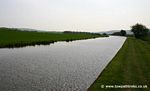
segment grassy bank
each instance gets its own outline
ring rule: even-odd
[[[145,37],[142,38],[142,40],[147,41],[150,45],[150,32],[149,35]]]
[[[126,41],[122,48],[121,49],[113,59],[107,66],[100,75],[97,79],[91,86],[88,90],[91,91],[150,91],[150,43],[149,45],[148,41],[144,41],[142,40],[129,37]],[[122,89],[106,88],[106,85],[112,86],[117,85],[146,85],[149,87],[146,89]],[[102,88],[100,87],[104,85],[104,88]]]
[[[61,32],[63,33],[53,32],[41,32],[31,31],[33,32],[25,31],[20,31],[16,29],[2,28],[0,28],[0,48],[15,47],[20,47],[30,45],[35,45],[46,44],[44,45],[48,44],[53,43],[57,41],[70,41],[84,39],[94,38],[98,37],[102,37],[103,36],[98,34],[82,33],[65,33]]]

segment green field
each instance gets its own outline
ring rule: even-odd
[[[83,33],[67,33],[59,32],[61,33],[55,32],[43,32],[29,31],[31,32],[27,31],[20,31],[16,29],[4,28],[0,28],[0,48],[15,47],[20,47],[30,45],[35,45],[46,44],[44,45],[52,43],[59,41],[70,41],[74,40],[87,39],[92,38],[101,37],[103,36],[99,34]]]
[[[148,41],[144,41],[139,39],[135,39],[134,37],[128,37],[126,41],[123,46],[117,54],[107,66],[100,75],[97,79],[91,86],[88,90],[91,91],[150,91],[150,45]],[[122,89],[106,88],[106,84],[107,86],[122,85],[145,85],[145,87],[148,86],[147,88],[139,89]],[[104,85],[104,88],[102,88],[100,87]]]

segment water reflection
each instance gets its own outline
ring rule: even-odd
[[[8,44],[4,46],[0,46],[0,48],[20,48],[30,46],[43,45],[47,45],[54,44],[54,43],[62,41],[69,42],[80,40],[82,39],[65,39],[67,40],[53,41],[49,40],[51,41],[21,41],[13,43]],[[86,40],[86,38],[84,38],[81,40]],[[93,39],[97,38],[95,37],[93,38],[91,39]]]

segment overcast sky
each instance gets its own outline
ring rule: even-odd
[[[12,27],[25,28],[29,28],[47,30],[71,30],[92,31],[104,31],[113,30],[126,29],[130,29],[130,26],[138,22],[139,23],[145,24],[146,26],[150,28],[150,0],[0,0],[0,27]]]

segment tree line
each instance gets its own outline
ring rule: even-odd
[[[145,26],[145,25],[137,23],[138,24],[136,24],[132,26],[131,27],[131,32],[133,32],[134,36],[137,38],[142,38],[148,36],[150,33],[150,29]],[[113,35],[126,36],[127,34],[125,30],[121,30],[120,32],[115,32],[111,35]]]

